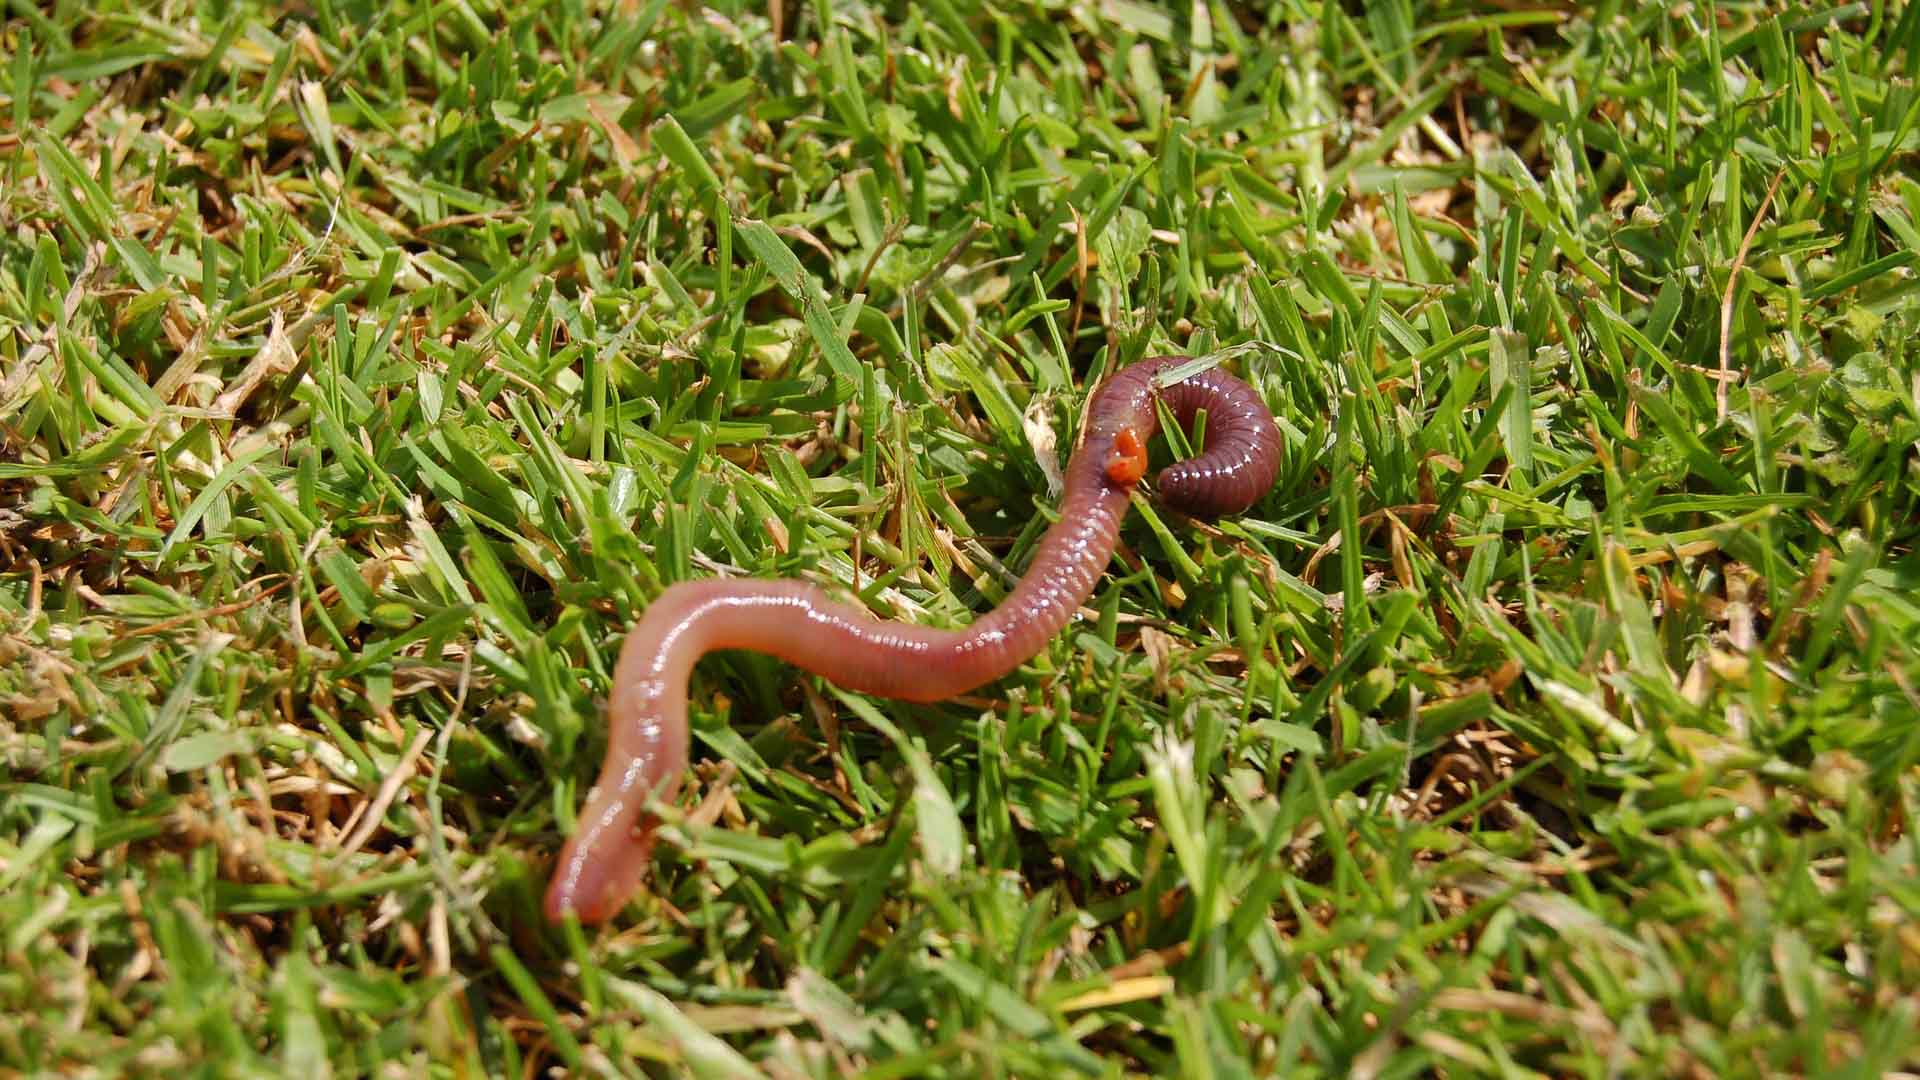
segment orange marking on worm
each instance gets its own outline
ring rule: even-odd
[[[1106,475],[1111,482],[1120,485],[1132,485],[1139,482],[1147,470],[1148,459],[1145,445],[1136,430],[1131,427],[1121,429],[1115,436],[1113,452],[1109,457],[1105,467]]]

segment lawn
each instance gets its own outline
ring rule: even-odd
[[[1920,8],[1899,4],[1177,4],[1087,0],[667,4],[664,0],[15,1],[0,21],[0,1075],[608,1076],[1878,1076],[1920,1070],[1920,184]],[[667,583],[699,576],[806,577],[885,616],[954,627],[991,608],[1030,559],[1090,388],[1119,365],[1166,352],[1221,358],[1273,407],[1285,447],[1279,482],[1247,515],[1202,524],[1141,496],[1084,616],[1010,678],[930,707],[853,695],[760,655],[717,654],[693,678],[693,762],[640,896],[606,927],[549,926],[539,895],[603,755],[607,677],[624,632]]]

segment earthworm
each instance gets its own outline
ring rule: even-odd
[[[638,889],[650,855],[653,826],[645,811],[649,799],[672,800],[688,760],[688,678],[697,659],[712,650],[741,649],[767,653],[853,691],[917,702],[941,701],[1006,675],[1040,650],[1087,600],[1111,557],[1132,491],[1147,469],[1146,445],[1158,429],[1155,394],[1186,429],[1203,408],[1208,420],[1202,453],[1161,470],[1155,484],[1164,503],[1199,518],[1244,511],[1271,487],[1279,467],[1280,443],[1274,420],[1250,386],[1213,368],[1156,391],[1154,378],[1186,359],[1162,356],[1124,367],[1096,390],[1086,415],[1082,443],[1068,462],[1058,521],[1043,535],[1027,572],[1001,604],[958,631],[880,620],[798,580],[709,579],[676,583],[660,593],[627,636],[614,671],[608,712],[609,745],[600,776],[561,855],[544,900],[548,918],[558,921],[571,911],[585,924],[608,920]]]

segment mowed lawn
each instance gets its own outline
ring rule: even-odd
[[[1920,180],[1920,9],[1903,3],[1273,3],[500,0],[50,0],[0,10],[0,1073],[83,1076],[1427,1076],[1877,1076],[1920,1073]],[[693,678],[693,761],[641,895],[606,927],[549,926],[538,899],[604,752],[607,677],[624,632],[668,582],[715,575],[808,578],[885,616],[954,627],[991,608],[1028,563],[1092,385],[1122,364],[1165,353],[1223,357],[1274,409],[1286,444],[1279,482],[1247,515],[1207,525],[1140,498],[1084,616],[1011,678],[923,707],[850,694],[760,655],[715,655]]]

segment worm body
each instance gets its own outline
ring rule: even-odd
[[[570,911],[589,924],[610,918],[637,889],[650,857],[651,827],[644,812],[649,799],[672,800],[688,758],[687,687],[693,664],[706,652],[737,648],[769,654],[854,691],[918,702],[940,701],[1008,674],[1059,632],[1088,597],[1110,559],[1132,490],[1147,469],[1146,445],[1158,428],[1153,377],[1186,358],[1162,356],[1123,368],[1096,390],[1086,417],[1084,439],[1068,463],[1058,522],[1041,539],[1027,572],[1001,604],[960,631],[882,621],[799,580],[708,579],[674,584],[649,606],[626,639],[615,669],[608,713],[609,747],[600,776],[563,851],[545,897],[546,914],[557,921]],[[1272,417],[1249,386],[1215,369],[1157,391],[1184,428],[1204,408],[1209,419],[1202,453],[1164,469],[1155,480],[1164,502],[1194,516],[1211,517],[1243,511],[1271,487],[1279,465],[1279,437]]]

